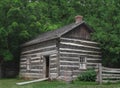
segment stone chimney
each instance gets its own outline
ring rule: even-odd
[[[78,16],[75,16],[75,23],[81,23],[83,18],[84,17],[80,15],[76,15]]]

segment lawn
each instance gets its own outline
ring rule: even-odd
[[[45,81],[31,84],[23,85],[25,86],[20,86],[16,85],[16,82],[20,82],[24,80],[14,79],[1,79],[0,82],[0,88],[120,88],[120,83],[114,84],[109,84],[97,85],[96,83],[92,82],[80,82],[76,81],[72,84],[68,84],[63,82],[54,81],[50,82],[51,81]]]

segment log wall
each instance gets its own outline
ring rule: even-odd
[[[56,40],[50,40],[52,41],[43,42],[39,44],[34,45],[25,47],[23,47],[23,49],[21,53],[20,69],[20,77],[26,78],[29,79],[35,79],[44,78],[46,77],[46,73],[45,73],[46,71],[45,56],[49,56],[49,76],[52,80],[52,78],[56,78],[58,75],[57,76],[58,72],[57,66],[58,68],[56,61],[57,63],[57,53]],[[27,60],[30,59],[30,69],[27,69],[27,64],[28,66]]]
[[[68,73],[72,71],[72,73],[73,77],[77,77],[78,74],[83,71],[87,69],[81,69],[79,68],[80,64],[80,60],[79,62],[80,56],[82,56],[86,57],[86,66],[88,70],[88,68],[92,68],[97,67],[95,66],[99,63],[101,63],[101,57],[100,48],[98,47],[98,43],[86,40],[77,39],[75,38],[71,38],[61,37],[60,40],[59,50],[59,54],[60,70],[60,76],[58,76],[62,79],[65,79]]]

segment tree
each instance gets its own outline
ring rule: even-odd
[[[119,0],[99,0],[101,1],[95,0],[66,0],[68,1],[62,0],[51,0],[53,1],[47,0],[3,0],[1,1],[0,2],[0,45],[1,43],[0,50],[0,57],[2,57],[6,60],[8,60],[12,58],[17,59],[15,58],[19,58],[20,45],[29,40],[33,38],[43,32],[56,29],[60,27],[68,24],[72,22],[73,22],[75,16],[79,14],[85,17],[84,21],[85,20],[95,31],[92,36],[93,40],[94,40],[100,43],[100,45],[103,57],[102,58],[104,66],[120,67],[120,39],[119,41],[120,33],[120,13],[119,8],[120,10],[120,4]],[[109,63],[106,62],[110,61],[109,62]]]

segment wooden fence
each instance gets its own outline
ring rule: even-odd
[[[100,84],[104,83],[105,82],[120,82],[120,69],[112,68],[104,67],[100,64],[98,64],[98,69],[96,70],[97,72],[97,80],[96,81]]]

